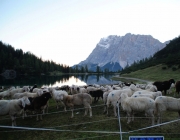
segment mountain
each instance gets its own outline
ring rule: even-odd
[[[87,65],[89,70],[96,70],[97,65],[98,66],[103,70],[108,68],[110,72],[111,71],[115,71],[122,70],[123,67],[124,69],[127,65],[129,66],[135,62],[139,61],[143,59],[148,58],[152,56],[157,52],[165,47],[168,42],[169,41],[162,43],[160,41],[154,38],[150,35],[136,35],[129,33],[128,33],[124,36],[111,35],[105,38],[100,39],[99,43],[97,44],[95,48],[92,52],[87,58],[86,60],[82,61],[77,65],[79,66],[83,66]]]
[[[154,66],[161,64],[163,64],[164,65],[162,69],[171,68],[174,70],[180,69],[180,36],[176,38],[175,38],[168,43],[163,49],[155,53],[154,56],[149,59],[142,61],[139,63],[135,63],[129,67],[128,67],[121,72],[124,73],[128,73],[134,71],[136,71],[140,69],[144,69],[149,67]]]

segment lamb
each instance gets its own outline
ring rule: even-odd
[[[55,100],[57,105],[57,110],[59,107],[58,105],[60,101],[62,103],[64,107],[64,111],[66,111],[66,106],[63,101],[62,99],[61,101],[61,96],[64,95],[68,95],[68,93],[64,90],[56,90],[52,88],[49,89],[49,90],[52,95],[53,99]]]
[[[177,111],[180,119],[180,99],[178,98],[171,97],[167,96],[160,96],[156,98],[155,101],[156,108],[156,112],[158,119],[158,124],[159,122],[160,121],[162,112],[167,110],[172,111]]]
[[[127,97],[129,96],[125,93],[122,93],[118,101],[118,102],[120,101],[121,102],[121,106],[123,110],[127,113],[128,121],[127,120],[128,125],[131,121],[134,121],[134,112],[145,112],[145,114],[151,117],[152,121],[152,125],[154,125],[154,113],[156,110],[155,105],[155,101],[153,99],[146,97],[137,98]]]
[[[7,115],[9,114],[11,118],[12,122],[12,126],[16,126],[16,116],[21,113],[22,109],[27,105],[30,105],[30,102],[28,98],[27,97],[23,97],[19,99],[9,100],[0,100],[0,115]]]
[[[85,109],[85,113],[84,116],[86,116],[88,112],[89,109],[90,117],[92,117],[92,110],[90,104],[92,104],[92,97],[87,93],[79,93],[77,94],[71,95],[67,95],[61,96],[61,100],[64,100],[65,104],[69,107],[71,108],[72,113],[71,118],[75,117],[74,116],[73,111],[75,105],[81,105],[83,104]]]

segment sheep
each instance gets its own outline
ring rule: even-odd
[[[90,86],[89,86],[85,89],[87,89],[87,93],[89,93],[91,91],[95,91],[99,89],[99,88],[94,87]]]
[[[152,84],[156,86],[158,91],[164,91],[164,95],[166,95],[167,90],[169,90],[171,86],[174,86],[175,82],[175,80],[173,79],[169,79],[171,80],[160,82],[162,81],[156,81]]]
[[[31,106],[34,111],[39,112],[41,113],[40,116],[40,120],[42,120],[42,114],[43,112],[44,114],[44,110],[47,106],[48,102],[48,100],[53,97],[51,96],[50,92],[46,92],[44,93],[40,96],[33,98],[32,101]],[[38,115],[37,113],[37,117],[36,120],[38,121],[39,120]]]
[[[109,91],[105,91],[103,94],[103,98],[104,106],[104,112],[103,112],[104,114],[107,110],[107,104],[106,106],[108,96],[109,94],[112,90],[107,90]]]
[[[80,93],[87,93],[87,89],[83,87],[77,87],[77,92]]]
[[[78,93],[77,88],[79,86],[72,85],[70,88],[70,94],[73,94],[71,95],[76,94]]]
[[[89,93],[93,98],[94,96],[94,103],[97,102],[98,102],[100,96],[103,100],[103,91],[101,90],[96,90],[94,91],[90,91]],[[97,97],[97,101],[96,99]]]
[[[147,91],[145,92],[137,91],[139,92],[135,92],[131,97],[148,97],[154,100],[159,96],[162,96],[162,92],[160,91],[155,92],[151,92]]]
[[[16,89],[11,90],[10,92],[10,96],[12,99],[12,96],[16,93],[21,93],[26,92],[30,90],[29,87],[30,86],[24,86],[24,87]]]
[[[177,111],[180,119],[180,99],[172,97],[166,96],[160,96],[156,98],[155,101],[156,108],[156,112],[158,119],[158,124],[159,122],[160,121],[162,112],[167,110],[170,111]]]
[[[0,115],[7,115],[9,114],[11,118],[12,122],[12,126],[16,126],[16,116],[21,113],[23,108],[27,105],[30,105],[30,102],[28,98],[27,97],[23,97],[19,99],[9,100],[0,100]]]
[[[0,92],[0,99],[3,98],[9,97],[10,95],[10,91],[16,88],[14,87],[12,87],[2,92]]]
[[[108,94],[107,101],[106,106],[107,104],[107,116],[108,114],[108,108],[110,104],[113,106],[114,113],[115,117],[117,117],[116,108],[117,101],[119,98],[122,92],[125,92],[130,98],[132,96],[135,91],[142,90],[138,88],[137,89],[135,85],[131,84],[132,85],[128,88],[127,88],[120,90],[113,90]]]
[[[61,99],[64,100],[64,101],[67,106],[71,108],[72,113],[71,118],[75,117],[74,116],[73,109],[74,109],[74,105],[81,105],[83,104],[85,109],[85,113],[84,116],[86,116],[88,112],[88,108],[89,109],[90,117],[92,117],[92,110],[90,104],[92,104],[92,97],[87,93],[78,93],[80,94],[68,95],[61,96]]]
[[[39,96],[43,94],[43,91],[47,92],[50,91],[46,88],[47,89],[34,88],[32,91],[32,93],[37,93]]]
[[[30,97],[36,97],[41,96],[37,93],[25,92],[21,93],[15,93],[12,97],[12,99],[17,99],[21,98],[25,96]]]
[[[61,100],[61,96],[64,95],[68,95],[68,93],[64,90],[56,90],[52,88],[49,89],[49,90],[52,95],[53,99],[55,100],[57,105],[57,110],[59,107],[58,105],[60,101],[62,103],[64,107],[64,111],[66,111],[66,107],[64,103],[63,104],[63,100]]]
[[[179,94],[180,92],[180,81],[177,81],[175,84],[176,93]]]
[[[146,97],[137,98],[127,97],[129,96],[125,93],[122,93],[119,98],[117,104],[120,100],[121,103],[121,106],[123,110],[127,113],[128,121],[127,120],[128,125],[131,121],[134,121],[134,112],[145,112],[145,114],[151,117],[152,121],[152,125],[154,125],[154,113],[156,110],[155,105],[155,101],[153,99]]]
[[[139,91],[133,92],[135,93],[131,96],[134,97],[147,97],[151,98],[155,100],[158,96],[162,96],[162,92],[160,91],[155,92],[151,92],[146,90],[143,90]]]
[[[36,84],[32,87],[30,87],[30,92],[33,92],[33,89],[38,87],[37,86]]]

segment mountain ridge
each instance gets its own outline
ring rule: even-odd
[[[132,64],[136,61],[139,61],[143,59],[148,58],[152,56],[157,52],[164,48],[169,41],[166,41],[162,44],[159,40],[154,38],[150,35],[137,35],[129,33],[128,32],[125,36],[109,35],[108,37],[102,38],[100,40],[97,44],[96,46],[90,54],[86,59],[87,60],[82,61],[77,65],[79,66],[83,66],[88,65],[88,69],[95,71],[91,68],[91,64],[99,66],[100,68],[111,63],[118,63],[120,67],[116,67],[116,69],[111,70],[116,71],[121,70],[128,66]],[[108,68],[111,69],[111,67]]]

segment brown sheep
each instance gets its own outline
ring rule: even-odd
[[[71,95],[67,95],[61,96],[62,100],[64,100],[65,104],[72,109],[72,113],[71,118],[75,117],[74,116],[73,112],[74,106],[75,105],[84,105],[85,111],[84,117],[85,116],[86,116],[88,112],[88,108],[89,109],[90,117],[92,117],[92,110],[90,104],[92,104],[92,98],[89,94],[85,93],[79,93],[77,94]]]

